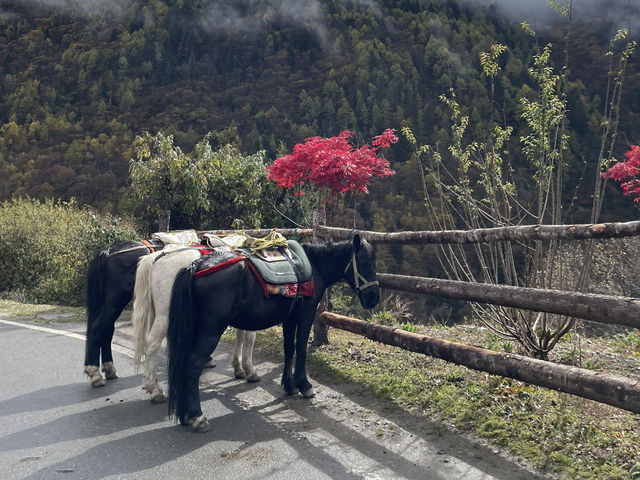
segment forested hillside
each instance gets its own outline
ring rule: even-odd
[[[515,167],[512,173],[524,188],[532,184],[530,167],[522,160],[520,136],[527,133],[519,98],[535,94],[536,87],[527,71],[537,50],[552,42],[551,66],[561,70],[564,61],[568,19],[551,11],[536,37],[530,37],[513,17],[489,2],[445,0],[379,0],[272,2],[265,0],[222,2],[210,0],[148,0],[90,1],[0,0],[0,200],[21,196],[69,199],[117,214],[126,212],[133,139],[144,131],[174,135],[176,144],[187,152],[209,131],[214,146],[232,143],[248,155],[264,148],[270,161],[311,135],[334,136],[344,129],[354,130],[363,143],[387,128],[409,126],[420,144],[441,145],[444,154],[450,133],[450,111],[438,97],[453,88],[463,113],[469,115],[468,138],[484,141],[492,118],[515,129],[504,150]],[[602,113],[607,93],[608,46],[619,25],[602,15],[573,21],[569,36],[567,86],[569,144],[565,180],[571,208],[563,214],[568,222],[587,222],[597,155],[600,148]],[[430,228],[424,212],[422,179],[406,139],[389,150],[388,157],[397,174],[373,185],[370,195],[357,204],[357,227],[390,230]],[[640,139],[640,74],[634,57],[626,70],[615,156],[619,157]],[[610,220],[637,218],[637,209],[610,184],[602,218]],[[480,54],[498,42],[508,49],[499,59],[500,74],[493,83],[482,72]],[[630,2],[619,1],[626,8],[637,14]]]

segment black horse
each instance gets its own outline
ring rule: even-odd
[[[363,308],[373,308],[379,301],[379,289],[376,277],[374,248],[356,234],[352,241],[315,245],[303,245],[312,267],[313,296],[293,298],[277,295],[264,296],[262,286],[245,261],[241,261],[207,276],[194,276],[201,262],[197,260],[189,267],[180,271],[176,277],[172,293],[168,327],[169,414],[177,417],[183,425],[191,425],[198,432],[208,431],[212,426],[202,413],[198,390],[200,373],[209,355],[216,347],[227,326],[248,330],[262,330],[282,322],[284,342],[284,369],[281,384],[288,395],[300,392],[306,397],[313,397],[315,393],[306,376],[307,343],[318,303],[327,287],[344,279],[358,295]],[[295,373],[291,374],[294,351],[296,355]]]
[[[113,361],[111,345],[116,321],[132,297],[138,260],[142,256],[163,248],[163,244],[146,242],[124,241],[110,246],[96,254],[89,265],[87,288],[87,326],[84,370],[87,375],[92,386],[96,387],[104,385],[105,381],[100,372],[100,356],[102,361],[102,370],[108,380],[118,377]]]

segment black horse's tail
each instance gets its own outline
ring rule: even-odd
[[[167,335],[168,357],[168,373],[169,395],[168,401],[169,417],[174,416],[181,421],[186,420],[187,410],[187,371],[189,364],[188,360],[192,351],[194,338],[194,325],[195,321],[193,303],[193,267],[187,267],[179,271],[175,278],[171,297],[168,330]]]
[[[99,315],[104,305],[106,286],[105,264],[109,255],[107,250],[102,250],[96,254],[90,263],[87,278],[87,324],[89,328]]]

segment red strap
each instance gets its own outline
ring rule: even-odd
[[[198,249],[201,255],[204,256],[209,254],[213,252],[213,248],[209,247],[210,246],[199,244],[195,244],[193,245],[189,245],[189,247]]]
[[[209,267],[199,271],[194,274],[194,278],[200,278],[206,276],[210,274],[228,267],[229,266],[245,259],[246,257],[242,256],[238,256],[216,265],[213,265]]]

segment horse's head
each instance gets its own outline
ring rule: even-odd
[[[373,246],[356,234],[353,238],[353,246],[351,259],[345,270],[345,278],[353,290],[357,293],[361,303],[364,308],[372,308],[377,305],[380,299],[379,288],[375,268],[375,252]]]

